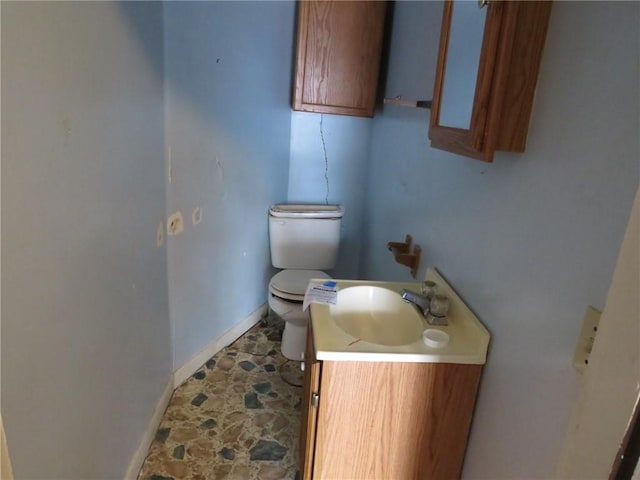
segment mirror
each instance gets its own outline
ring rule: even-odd
[[[478,2],[466,1],[452,2],[451,19],[442,90],[442,97],[440,105],[439,120],[440,125],[468,130],[470,126],[475,94],[476,84],[484,33],[486,14],[487,8],[479,8]]]

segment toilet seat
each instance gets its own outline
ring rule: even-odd
[[[283,299],[301,303],[304,299],[305,291],[310,280],[314,278],[328,279],[332,278],[323,271],[315,270],[307,270],[287,269],[281,271],[273,276],[269,284],[269,289],[272,294]]]
[[[303,311],[303,300],[310,279],[330,279],[331,277],[321,270],[286,269],[274,275],[269,283],[269,309],[285,321],[285,327],[282,334],[281,351],[284,357],[291,360],[300,361],[305,344],[309,319],[309,310]]]

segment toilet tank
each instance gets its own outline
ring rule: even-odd
[[[269,213],[269,228],[271,259],[274,267],[284,269],[300,269],[321,270],[330,269],[335,266],[340,240],[340,227],[344,209],[339,205],[279,204],[270,206]]]

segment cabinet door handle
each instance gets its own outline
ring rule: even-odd
[[[478,0],[478,8],[483,8],[489,4],[489,0]]]
[[[313,392],[311,396],[311,404],[314,408],[318,408],[319,400],[319,395],[317,392]]]

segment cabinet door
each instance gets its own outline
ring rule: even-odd
[[[376,1],[315,1],[298,1],[297,53],[293,105],[293,109],[302,111],[372,117],[375,109],[376,94],[382,48],[386,2]]]
[[[302,405],[301,428],[299,452],[300,456],[300,470],[302,479],[311,479],[314,455],[317,417],[317,408],[312,405],[313,396],[319,394],[321,363],[315,359],[315,350],[313,344],[311,324],[309,325],[307,333],[307,339],[304,360],[303,358],[304,372],[304,379]]]
[[[432,105],[429,135],[433,147],[475,158],[487,160],[483,146],[489,103],[503,10],[503,3],[493,2],[483,8],[479,8],[477,2],[447,1],[444,6],[440,45]]]
[[[315,479],[415,480],[434,479],[452,480],[459,478],[464,457],[482,365],[470,365],[435,363],[331,361],[322,361],[322,396],[319,407],[313,473]]]
[[[509,1],[493,0],[483,8],[478,8],[476,2],[447,1],[444,6],[441,36],[429,131],[432,147],[491,162],[496,150],[519,152],[524,151],[536,84],[551,8],[551,1]]]

